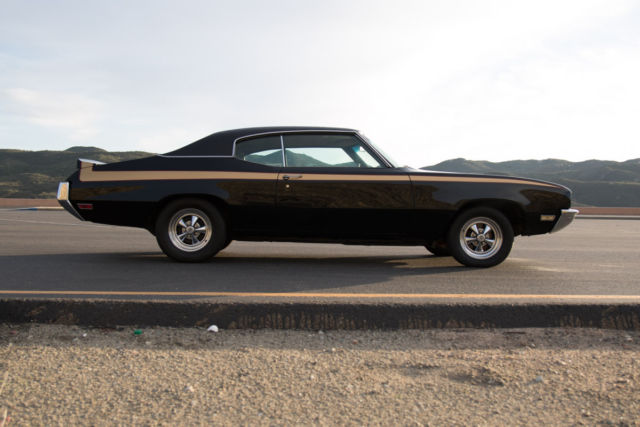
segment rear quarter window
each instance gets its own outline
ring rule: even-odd
[[[235,157],[244,161],[270,166],[280,167],[283,166],[283,161],[281,139],[279,135],[275,136],[261,137],[236,142],[235,149]]]

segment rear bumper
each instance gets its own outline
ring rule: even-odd
[[[75,209],[71,203],[69,199],[70,182],[60,182],[58,187],[57,198],[60,205],[71,214],[75,217],[85,222],[85,220]]]
[[[579,212],[578,210],[574,209],[563,209],[559,218],[551,231],[553,233],[561,230],[569,225],[573,221],[575,217]]]

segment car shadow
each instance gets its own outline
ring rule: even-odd
[[[3,273],[3,289],[28,290],[154,291],[231,292],[289,292],[310,291],[364,287],[382,292],[385,284],[413,276],[421,276],[425,279],[434,275],[468,274],[473,270],[460,266],[453,258],[413,255],[383,256],[347,256],[325,257],[282,255],[284,256],[262,256],[255,254],[222,253],[208,262],[192,264],[175,262],[158,252],[130,252],[126,253],[100,253],[0,256],[0,269]]]

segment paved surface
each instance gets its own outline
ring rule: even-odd
[[[203,264],[182,264],[171,261],[160,252],[152,235],[143,230],[80,222],[63,211],[0,211],[0,298],[23,297],[33,298],[71,296],[75,297],[179,300],[192,299],[252,302],[286,300],[360,302],[366,301],[425,302],[539,302],[637,303],[640,299],[640,221],[582,219],[558,234],[517,238],[511,256],[499,267],[483,270],[464,268],[450,258],[435,258],[419,247],[347,246],[342,245],[235,242],[211,261]]]

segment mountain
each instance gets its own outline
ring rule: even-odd
[[[331,165],[321,161],[303,153],[297,153],[292,151],[288,151],[286,160],[288,165],[299,167],[330,167]],[[282,156],[281,151],[276,151],[268,154],[251,154],[244,157],[245,160],[271,166],[278,166],[282,165]],[[357,163],[352,162],[348,163],[343,163],[334,166],[338,167],[357,167]]]
[[[517,160],[497,163],[462,159],[452,159],[423,169],[442,171],[461,172],[528,177],[557,183],[567,186],[573,190],[575,204],[585,206],[640,207],[640,158],[622,162],[591,160],[583,162],[572,162],[557,159],[537,160]],[[29,151],[10,149],[0,149],[0,198],[55,198],[58,182],[64,180],[76,170],[76,160],[81,157],[109,163],[146,157],[154,154],[143,152],[109,152],[96,147],[75,146],[63,151]],[[315,165],[318,161],[307,156],[299,155],[294,159],[298,164]],[[270,153],[267,157],[275,164],[280,164],[280,153]]]
[[[421,168],[428,170],[516,176],[545,180],[565,185],[573,190],[574,204],[588,206],[635,207],[640,206],[640,159],[634,159],[623,162],[592,160],[581,162],[571,162],[564,160],[553,159],[541,160],[518,160],[495,163],[486,161],[476,161],[459,158],[445,161],[435,165]]]
[[[145,152],[110,152],[94,147],[72,147],[64,151],[29,151],[10,149],[0,149],[0,198],[52,198],[56,196],[58,182],[63,181],[77,169],[76,162],[77,158],[86,158],[108,163],[134,159],[153,155]]]

